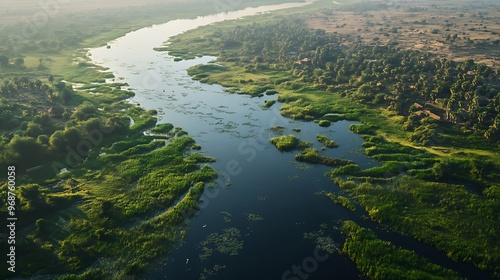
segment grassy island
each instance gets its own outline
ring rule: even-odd
[[[285,135],[287,136],[283,136],[272,138],[271,137],[270,142],[275,145],[278,150],[288,152],[286,151],[291,151],[297,149],[302,149],[308,146],[307,142],[302,141],[293,135]]]
[[[353,162],[349,160],[331,158],[322,156],[320,156],[318,150],[314,148],[306,148],[294,157],[298,161],[305,162],[313,164],[321,164],[329,166],[343,166],[353,164]]]
[[[339,146],[334,140],[328,139],[328,137],[323,135],[317,135],[316,140],[317,138],[317,141],[325,145],[326,147],[331,148],[335,148]]]

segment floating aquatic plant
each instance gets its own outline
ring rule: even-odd
[[[231,222],[232,214],[228,212],[224,211],[220,212],[223,216],[225,222]]]
[[[224,265],[214,265],[212,269],[210,269],[204,268],[199,278],[201,280],[206,280],[210,278],[210,277],[214,277],[218,275],[218,272],[226,268],[226,266]]]
[[[257,196],[257,199],[261,201],[263,201],[267,200],[267,195],[260,195],[262,196]]]
[[[241,239],[241,235],[239,230],[235,228],[226,228],[220,232],[212,233],[203,241],[199,245],[202,251],[202,252],[199,256],[202,261],[206,260],[211,257],[214,252],[216,252],[227,255],[232,256],[238,255],[238,253],[243,247],[243,242]]]
[[[332,253],[336,252],[339,250],[336,248],[340,248],[340,244],[336,243],[331,237],[326,235],[324,225],[321,225],[322,228],[317,231],[306,233],[304,233],[304,238],[313,240],[315,244],[318,248],[327,252],[331,254]]]
[[[256,214],[248,214],[247,220],[248,219],[250,221],[260,221],[264,219],[264,218]]]

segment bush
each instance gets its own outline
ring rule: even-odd
[[[160,124],[155,127],[151,129],[151,132],[156,133],[166,133],[172,130],[175,127],[170,123],[166,123],[164,124]]]
[[[318,126],[325,127],[329,127],[331,124],[332,123],[328,120],[320,120],[318,124],[320,125]]]
[[[25,136],[20,136],[16,134],[7,145],[7,151],[12,156],[8,159],[12,161],[12,162],[16,162],[19,166],[23,167],[28,167],[36,165],[42,161],[46,153],[46,148],[42,144],[38,142],[33,138]]]
[[[278,150],[283,151],[290,151],[296,149],[304,148],[308,146],[309,145],[305,142],[301,141],[296,137],[292,135],[287,135],[289,136],[282,136],[269,139],[271,143],[275,145]]]
[[[371,125],[359,124],[352,124],[354,125],[350,125],[349,129],[352,131],[357,134],[374,134],[375,130],[375,127]]]
[[[325,145],[326,147],[331,148],[335,148],[339,146],[334,140],[331,140],[326,137],[328,136],[321,135],[317,135],[317,141]]]
[[[277,102],[274,100],[265,100],[264,108],[265,106],[265,108],[269,108],[275,104]]]

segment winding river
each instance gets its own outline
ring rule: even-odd
[[[322,145],[316,141],[316,134],[326,135],[340,144],[339,148],[322,150],[323,155],[354,160],[364,169],[378,164],[364,155],[361,138],[347,129],[354,122],[340,121],[327,128],[319,127],[316,123],[296,121],[282,117],[279,113],[279,102],[269,109],[263,109],[264,100],[275,98],[269,96],[257,98],[227,93],[222,86],[203,84],[193,80],[187,75],[186,68],[212,61],[214,57],[203,57],[192,60],[176,62],[168,53],[153,51],[173,36],[200,26],[270,11],[307,5],[313,2],[308,2],[265,6],[192,19],[176,20],[131,32],[109,43],[110,48],[103,47],[88,50],[93,63],[107,67],[116,77],[114,81],[127,82],[137,95],[130,100],[147,109],[157,109],[160,123],[169,122],[187,131],[203,148],[202,152],[217,159],[213,166],[220,174],[217,184],[205,191],[201,211],[192,219],[187,230],[187,241],[163,260],[155,264],[147,277],[151,279],[304,279],[332,279],[363,279],[355,265],[343,256],[316,252],[313,240],[303,238],[305,233],[319,231],[324,223],[331,228],[339,220],[354,220],[361,225],[373,229],[383,238],[403,247],[411,249],[443,266],[456,269],[466,275],[477,271],[473,268],[455,265],[442,253],[411,238],[382,230],[377,224],[362,218],[363,213],[354,213],[334,204],[318,192],[324,191],[339,192],[338,188],[324,176],[328,167],[299,164],[294,159],[294,153],[282,153],[269,143],[269,138],[282,134],[294,134],[321,149]],[[209,250],[221,245],[224,253]],[[301,268],[302,276],[294,272],[294,266]],[[270,130],[277,126],[284,127],[283,131]],[[340,240],[340,236],[331,235],[333,239]],[[203,252],[208,257],[199,258]]]

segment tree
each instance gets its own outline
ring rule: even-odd
[[[84,102],[84,103],[77,107],[74,113],[73,112],[73,117],[80,121],[82,120],[86,120],[90,118],[95,117],[99,114],[97,109],[92,103],[88,102]]]
[[[66,143],[72,147],[74,147],[81,141],[83,137],[81,133],[78,129],[74,127],[69,127],[71,128],[66,128],[63,132],[63,136],[66,141]]]
[[[49,144],[52,150],[54,150],[58,152],[63,152],[65,147],[66,147],[66,142],[63,135],[62,131],[58,131],[60,130],[56,131],[50,136],[49,140]]]
[[[20,67],[24,65],[24,59],[20,57],[18,58],[16,58],[14,62],[15,66]]]
[[[43,83],[41,81],[37,79],[34,83],[36,87],[40,90],[41,87]]]
[[[28,136],[35,138],[39,136],[39,135],[43,133],[43,130],[41,125],[37,123],[31,122],[29,123],[28,123],[26,131]]]
[[[7,146],[12,155],[12,160],[20,163],[20,165],[26,165],[26,166],[38,164],[43,157],[44,157],[45,151],[44,147],[33,138],[25,136],[20,136],[16,134],[11,140]]]
[[[53,133],[49,139],[49,144],[52,149],[57,152],[64,152],[67,147],[75,148],[78,143],[84,138],[81,133],[78,129],[74,127],[70,127],[65,129],[64,131],[57,131]]]
[[[55,88],[60,92],[64,90],[66,86],[67,85],[63,82],[61,81],[59,82],[55,85]]]
[[[0,66],[3,66],[4,67],[9,65],[9,59],[8,57],[4,55],[0,55]]]
[[[39,135],[37,138],[37,142],[43,145],[48,145],[49,143],[49,139],[47,135]]]
[[[362,84],[358,89],[358,94],[363,95],[367,95],[372,94],[374,90],[373,91],[373,86],[372,86],[369,84]]]
[[[43,234],[47,231],[48,226],[47,225],[47,221],[45,219],[41,218],[36,221],[36,229],[35,231],[38,236],[39,236]]]
[[[28,82],[28,87],[31,92],[35,91],[35,82],[31,81]]]
[[[40,190],[40,185],[36,184],[30,184],[20,188],[21,202],[25,211],[43,210],[47,204],[46,201],[45,196]]]

